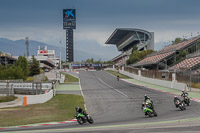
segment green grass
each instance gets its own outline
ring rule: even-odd
[[[8,102],[13,101],[18,98],[14,96],[0,96],[0,103],[3,102]]]
[[[55,89],[60,91],[71,90],[80,90],[80,89],[79,85],[65,85],[61,84]]]
[[[79,79],[68,74],[63,73],[65,74],[65,82],[64,80],[65,83],[74,82],[79,82]]]
[[[108,72],[113,75],[115,76],[119,75],[120,78],[126,79],[130,79],[131,78],[127,76],[119,73],[115,71],[110,70],[106,70],[106,72]]]
[[[192,82],[192,86],[191,84],[192,88],[195,88],[200,89],[200,83],[195,83],[197,84],[193,83]]]
[[[35,79],[32,77],[27,77],[26,81],[33,81]]]
[[[70,120],[74,118],[75,112],[75,107],[78,106],[84,109],[84,100],[82,96],[67,94],[64,95],[58,94],[56,96],[49,101],[45,103],[41,104],[37,104],[24,106],[19,107],[9,108],[0,109],[0,127],[9,126],[23,125],[30,124],[47,122],[62,121]]]

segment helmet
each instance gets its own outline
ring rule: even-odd
[[[145,93],[144,98],[146,99],[150,99]]]
[[[77,112],[79,109],[79,107],[77,106],[75,108]]]

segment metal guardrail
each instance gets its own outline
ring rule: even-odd
[[[35,95],[39,94],[43,94],[47,92],[53,88],[52,83],[35,83],[37,82],[29,83],[17,83],[9,82],[5,83],[7,82],[2,83],[1,81],[0,86],[0,94],[7,94],[8,92],[8,95],[19,94]],[[8,89],[11,88],[11,91]]]
[[[0,94],[2,94],[8,96],[13,96],[14,94],[14,90],[13,85],[0,85]]]
[[[17,79],[15,80],[0,80],[0,83],[5,83],[9,82],[16,83],[22,83],[23,81],[23,79]]]

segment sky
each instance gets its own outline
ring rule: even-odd
[[[155,50],[159,50],[176,38],[186,36],[187,38],[198,35],[200,31],[200,7],[199,9],[200,1],[198,0],[0,0],[0,38],[7,38],[13,40],[18,40],[23,39],[27,36],[32,40],[43,42],[51,45],[55,45],[59,46],[59,41],[61,40],[63,49],[65,46],[65,40],[66,32],[63,28],[62,17],[62,10],[74,8],[76,9],[76,19],[77,23],[74,32],[74,49],[88,53],[94,54],[98,56],[96,59],[108,60],[120,54],[115,46],[105,44],[106,41],[116,28],[134,28],[143,29],[154,33],[155,37]],[[75,59],[76,61],[76,54]]]

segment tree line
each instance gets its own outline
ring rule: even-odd
[[[26,80],[28,76],[33,76],[39,74],[40,74],[40,66],[39,61],[36,60],[34,56],[32,56],[32,60],[28,62],[26,58],[27,57],[21,56],[19,56],[17,61],[16,64],[17,65],[0,65],[0,80],[8,80],[21,79]]]

